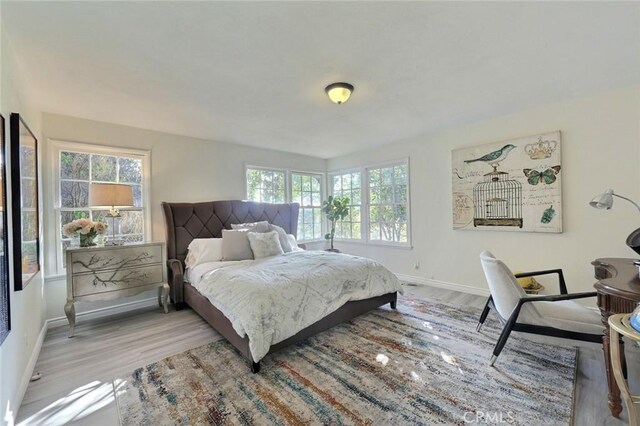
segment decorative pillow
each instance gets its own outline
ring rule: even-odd
[[[271,231],[266,233],[248,232],[248,239],[255,259],[257,259],[279,255],[283,254],[284,252],[279,239],[277,231]]]
[[[252,232],[256,232],[261,233],[268,232],[271,230],[269,226],[269,222],[265,221],[260,221],[258,222],[234,224],[231,225],[232,229],[242,230],[246,230]]]
[[[282,228],[276,225],[270,224],[269,225],[270,231],[276,231],[282,248],[285,253],[291,252],[292,250],[286,231]]]
[[[186,268],[190,268],[202,263],[209,262],[218,261],[222,259],[222,238],[203,238],[201,239],[195,239],[188,245],[188,252],[185,261]]]
[[[293,252],[300,251],[304,251],[304,249],[300,248],[294,235],[290,234],[287,234],[287,238],[290,245],[292,249],[291,251]]]
[[[222,259],[226,261],[237,260],[242,260],[253,259],[253,254],[249,242],[247,230],[222,230]]]

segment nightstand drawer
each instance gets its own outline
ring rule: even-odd
[[[72,281],[74,297],[128,289],[163,282],[164,267],[160,264],[155,265],[117,270],[74,275]]]
[[[162,245],[147,245],[143,246],[121,247],[117,250],[111,249],[99,250],[101,249],[94,249],[86,251],[80,251],[71,253],[71,257],[72,273],[95,272],[102,270],[115,270],[123,268],[136,267],[157,263],[162,263]]]

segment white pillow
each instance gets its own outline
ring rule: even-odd
[[[294,235],[290,234],[287,234],[288,241],[292,249],[291,251],[294,252],[300,251],[304,251],[304,249],[300,248]]]
[[[202,263],[209,262],[220,261],[222,258],[222,238],[205,238],[203,239],[195,239],[188,245],[188,252],[185,261],[186,268],[190,268]]]
[[[252,232],[257,232],[261,233],[268,232],[271,230],[267,221],[260,221],[258,222],[234,224],[231,225],[232,229],[237,230],[246,230]]]
[[[277,226],[278,225],[269,224],[270,230],[272,231],[276,231],[282,248],[285,253],[291,252],[292,250],[286,231],[281,227]]]
[[[254,259],[248,237],[248,230],[225,230],[222,231],[223,238],[222,249],[222,257],[224,261],[243,260]]]
[[[255,259],[274,256],[283,254],[284,252],[279,239],[277,231],[271,231],[266,233],[249,232],[248,235],[249,242]]]

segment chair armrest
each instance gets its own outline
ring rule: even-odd
[[[542,275],[554,274],[558,274],[560,294],[563,295],[569,294],[568,293],[562,269],[551,269],[547,270],[543,270],[539,271],[527,272],[515,274],[515,278],[521,278],[537,276]]]
[[[553,302],[558,301],[578,299],[591,297],[595,297],[597,294],[597,292],[581,292],[583,293],[578,293],[555,295],[536,296],[530,297],[526,297],[519,300],[519,305],[530,302],[543,301]]]
[[[168,259],[167,262],[168,273],[169,277],[170,293],[172,301],[177,304],[184,302],[183,293],[184,278],[184,273],[181,261],[177,259]]]

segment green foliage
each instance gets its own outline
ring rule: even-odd
[[[341,196],[336,197],[330,196],[322,203],[322,212],[326,215],[328,220],[331,221],[331,232],[325,235],[325,239],[330,240],[331,244],[331,249],[335,249],[333,245],[336,227],[336,223],[345,219],[349,215],[350,211],[349,205],[350,201],[349,197]]]

